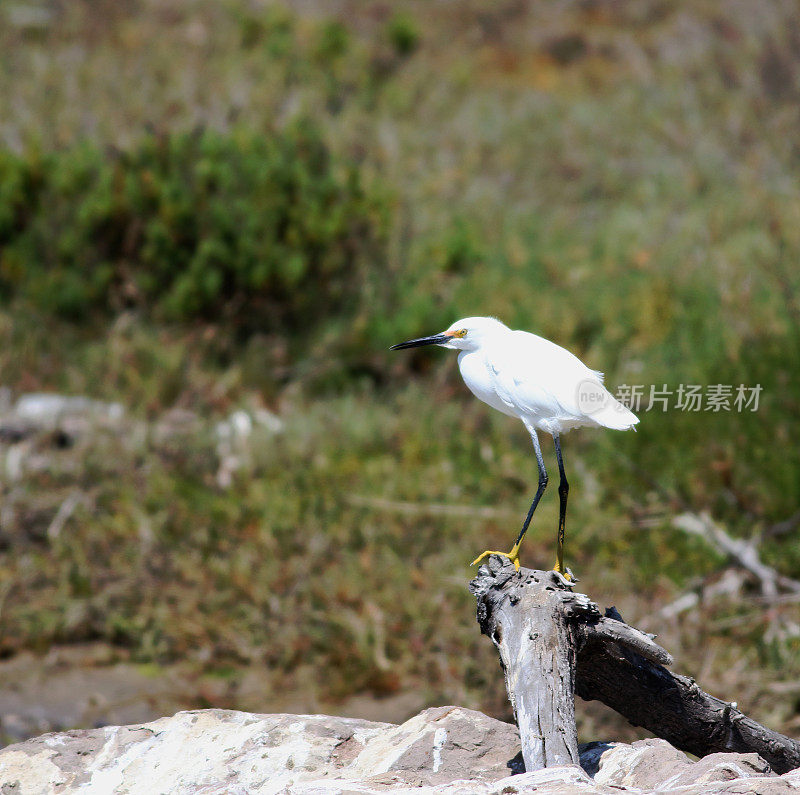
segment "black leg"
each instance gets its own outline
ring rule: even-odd
[[[548,476],[546,470],[539,441],[535,429],[529,428],[534,446],[539,472],[538,488],[525,520],[523,526],[514,546],[513,550],[518,551],[520,544],[528,529],[535,511],[548,483]]]
[[[558,534],[557,545],[557,554],[555,570],[562,574],[565,573],[563,562],[564,543],[565,533],[565,521],[569,487],[564,468],[560,444],[559,434],[554,434],[553,437],[560,477],[560,481],[558,490],[560,501]]]
[[[473,561],[471,565],[475,565],[485,558],[491,555],[498,555],[509,558],[513,563],[516,569],[519,570],[519,547],[527,531],[535,511],[547,485],[548,479],[538,438],[534,427],[525,422],[526,427],[531,435],[539,469],[539,478],[537,491],[516,542],[509,553],[498,552],[490,550],[486,550]]]

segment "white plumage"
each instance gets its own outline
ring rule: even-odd
[[[434,344],[459,351],[458,362],[463,380],[474,395],[492,407],[523,422],[531,435],[540,471],[539,488],[517,541],[510,553],[485,552],[475,562],[490,554],[500,554],[511,558],[519,569],[518,550],[548,480],[536,431],[541,430],[553,435],[561,479],[559,488],[560,510],[556,570],[562,573],[569,573],[563,566],[563,541],[568,485],[564,471],[559,442],[560,434],[580,426],[594,426],[622,430],[633,428],[640,420],[603,386],[603,373],[590,369],[569,351],[542,337],[523,331],[510,329],[497,319],[486,317],[470,317],[458,321],[440,334],[413,340],[393,346],[392,350]]]
[[[467,334],[462,338],[453,338],[443,346],[459,349],[458,363],[461,374],[467,386],[475,396],[505,414],[529,421],[536,428],[551,434],[562,433],[579,426],[599,426],[621,430],[630,429],[639,419],[603,387],[603,374],[589,368],[570,352],[546,339],[524,331],[512,330],[494,318],[476,317],[457,321],[445,334],[466,328]]]

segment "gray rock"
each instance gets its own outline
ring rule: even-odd
[[[675,780],[674,785],[689,784],[702,784],[729,781],[737,779],[763,778],[772,775],[772,771],[768,763],[757,754],[753,753],[742,754],[734,753],[715,753],[707,756],[689,765],[688,769],[678,774]]]
[[[497,781],[509,775],[508,761],[520,750],[515,727],[470,710],[446,707],[427,710],[401,726],[325,716],[260,715],[220,710],[184,712],[143,725],[49,734],[0,750],[0,788],[17,786],[15,793],[67,792],[130,793],[241,791],[256,793],[276,793],[297,787],[297,792],[339,792],[343,787],[362,792],[380,791],[400,785],[416,787],[467,779],[473,783]]]
[[[695,763],[662,740],[646,740],[631,744],[593,744],[582,749],[583,770],[577,766],[557,767],[512,776],[510,766],[520,747],[515,727],[458,706],[427,709],[401,725],[315,715],[262,715],[222,710],[187,711],[146,724],[47,734],[0,750],[0,793],[22,795],[85,793],[92,795],[155,793],[328,795],[350,793],[413,792],[423,795],[523,795],[605,794],[619,791],[724,795],[739,793],[797,793],[800,770],[782,777],[771,776],[765,762],[753,754],[715,754]]]
[[[20,397],[14,408],[14,414],[21,420],[29,422],[38,427],[52,427],[65,417],[84,417],[100,421],[117,422],[124,416],[124,409],[120,403],[106,403],[81,396],[68,396],[52,393],[30,393]]]
[[[662,739],[646,739],[629,744],[608,744],[598,760],[598,768],[593,780],[600,784],[645,789],[652,789],[686,771],[692,764],[691,759]]]
[[[114,430],[120,427],[125,418],[125,412],[121,403],[107,403],[80,396],[68,396],[52,393],[33,393],[22,395],[10,409],[9,393],[3,392],[0,396],[0,443],[15,445],[29,438],[44,434],[58,432],[63,440],[69,442],[96,428]]]
[[[694,762],[663,739],[646,739],[629,744],[592,744],[581,753],[581,762],[592,773],[595,784],[628,788],[639,791],[665,793],[767,793],[782,793],[795,791],[787,779],[773,775],[769,766],[758,754],[717,753]]]
[[[439,784],[465,778],[475,781],[495,781],[512,773],[511,763],[520,750],[519,736],[515,726],[495,720],[481,713],[458,707],[449,706],[428,709],[399,726],[390,729],[369,742],[353,768],[365,777],[397,775],[405,783],[414,785]]]

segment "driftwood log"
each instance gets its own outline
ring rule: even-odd
[[[672,673],[665,667],[673,663],[670,654],[654,642],[651,636],[627,625],[613,607],[602,614],[586,595],[574,592],[572,584],[553,571],[522,569],[518,572],[507,558],[492,555],[469,586],[477,601],[477,618],[482,632],[491,638],[498,650],[512,707],[520,730],[523,757],[527,771],[563,764],[578,763],[578,747],[574,711],[574,695],[605,703],[636,725],[643,727],[682,750],[700,756],[723,751],[758,753],[779,775],[800,766],[800,743],[770,730],[741,713],[734,703],[722,701],[702,691],[691,678]]]

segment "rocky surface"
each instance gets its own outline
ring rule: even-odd
[[[294,793],[308,795],[327,793],[375,793],[409,791],[424,793],[495,793],[499,795],[643,792],[702,794],[793,793],[800,791],[800,770],[779,777],[755,754],[714,754],[695,763],[663,740],[642,740],[631,745],[594,743],[581,749],[582,767],[558,767],[519,775],[519,740],[515,727],[461,707],[430,708],[400,725],[326,716],[263,715],[221,710],[188,711],[145,724],[48,734],[0,750],[0,792],[4,795],[39,795],[43,793],[229,793]]]

